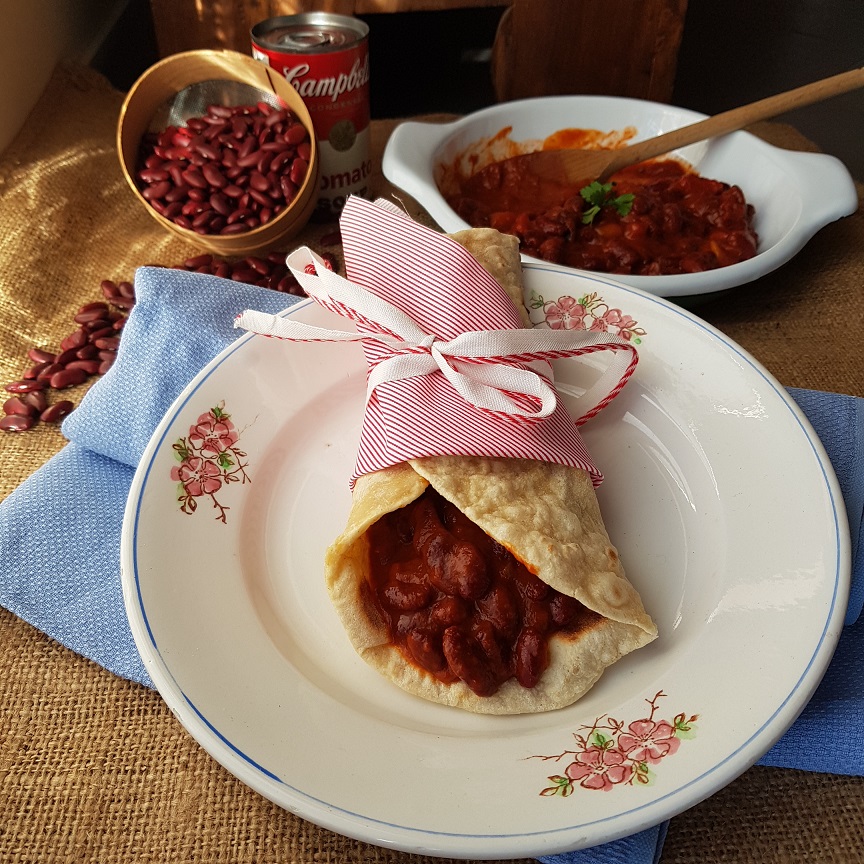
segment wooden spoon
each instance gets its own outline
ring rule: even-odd
[[[596,179],[603,182],[612,174],[626,166],[662,155],[678,148],[740,129],[754,122],[772,117],[864,86],[864,67],[813,82],[807,85],[736,108],[684,127],[616,150],[588,150],[574,149],[542,150],[514,157],[525,170],[545,178],[571,185],[584,184]]]

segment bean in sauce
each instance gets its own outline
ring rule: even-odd
[[[549,664],[549,638],[556,632],[574,633],[594,626],[601,618],[578,601],[549,587],[430,486],[421,497],[404,508],[381,518],[368,532],[370,569],[367,591],[386,624],[391,643],[401,651],[405,659],[446,684],[462,680],[479,697],[493,696],[504,682],[514,677],[524,688],[534,688]]]

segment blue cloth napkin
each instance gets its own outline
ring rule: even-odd
[[[0,504],[0,603],[59,642],[121,676],[152,687],[126,621],[119,575],[119,544],[123,512],[134,471],[156,425],[191,378],[238,335],[232,326],[235,315],[249,307],[276,314],[295,300],[287,295],[214,277],[158,268],[142,268],[136,275],[137,302],[125,329],[118,358],[112,369],[90,389],[78,409],[66,419],[63,430],[70,443]],[[853,590],[846,627],[833,663],[809,706],[785,736],[763,759],[761,764],[864,776],[864,620],[856,623],[864,600],[864,561],[856,558]],[[856,552],[864,508],[864,400],[842,395],[791,390],[824,442],[843,488]],[[591,849],[545,857],[547,864],[648,864],[659,859],[667,826],[661,825],[630,837]],[[843,728],[843,735],[825,736],[828,727]]]

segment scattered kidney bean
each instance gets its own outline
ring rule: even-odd
[[[0,419],[0,430],[16,432],[24,431],[32,427],[36,421],[34,417],[13,414],[9,414]]]
[[[52,388],[57,389],[65,389],[82,383],[87,379],[88,375],[83,369],[77,368],[71,368],[68,366],[52,375],[49,383]]]
[[[4,385],[7,392],[18,394],[31,392],[37,390],[45,389],[45,383],[37,380],[31,380],[24,379]]]
[[[35,364],[23,373],[23,378],[27,380],[38,379],[38,377],[46,367],[53,364],[46,362]]]
[[[104,300],[85,304],[78,308],[72,317],[77,328],[61,340],[57,352],[33,346],[26,354],[32,363],[20,379],[5,385],[6,393],[15,394],[4,403],[0,427],[3,431],[23,431],[33,427],[37,422],[58,423],[74,409],[74,404],[66,398],[49,406],[45,392],[77,386],[93,376],[106,374],[115,361],[127,312],[134,307],[136,300],[133,282],[105,279],[99,284]],[[274,252],[230,261],[208,253],[192,256],[169,268],[213,275],[299,296],[306,295],[285,264],[286,252]],[[322,256],[329,269],[337,269],[337,259],[325,251]],[[156,159],[150,167],[157,167],[164,160]]]
[[[19,397],[15,396],[6,400],[3,406],[4,413],[8,415],[12,414],[22,416],[27,416],[31,417],[36,416],[38,412],[35,407],[26,403]]]
[[[70,413],[74,408],[74,403],[68,400],[61,400],[48,407],[39,415],[39,419],[43,422],[48,423],[57,423]]]
[[[44,391],[34,391],[29,393],[23,394],[19,397],[23,403],[31,406],[39,413],[45,410],[48,404]]]
[[[28,357],[35,363],[53,362],[55,359],[55,354],[38,348],[31,348],[28,352]]]
[[[203,116],[190,118],[184,127],[170,126],[160,133],[148,133],[142,141],[139,154],[139,166],[135,174],[142,195],[157,212],[184,228],[203,234],[231,234],[244,233],[268,222],[285,209],[306,178],[311,148],[309,132],[288,109],[273,110],[266,102],[255,105],[226,106],[209,105]],[[213,211],[226,218],[235,212],[249,210],[249,216],[225,222],[204,214]]]

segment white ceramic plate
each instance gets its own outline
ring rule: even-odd
[[[843,621],[849,578],[849,546],[842,498],[822,446],[786,391],[745,352],[696,318],[663,300],[605,280],[528,264],[526,300],[537,323],[604,326],[639,340],[640,365],[621,397],[585,429],[586,441],[607,477],[599,493],[607,525],[629,573],[660,629],[660,639],[615,664],[580,702],[554,713],[505,717],[478,716],[423,701],[390,684],[357,658],[326,595],[322,575],[323,551],[343,527],[364,397],[365,365],[357,346],[302,344],[245,336],[222,353],[192,382],[161,422],[139,465],[125,516],[122,545],[123,586],[132,631],[151,678],[184,726],[217,761],[261,794],[314,823],[364,841],[418,853],[475,858],[536,856],[593,845],[654,825],[713,793],[753,763],[786,729],[812,694],[833,652]],[[569,360],[557,367],[561,393],[576,394],[597,372]],[[331,315],[308,301],[287,312],[306,322],[332,325]]]
[[[674,152],[704,176],[740,186],[747,200],[755,206],[755,227],[760,239],[758,254],[746,262],[702,273],[665,276],[614,276],[618,281],[659,296],[688,297],[715,292],[748,283],[772,271],[791,259],[821,227],[858,209],[855,185],[843,163],[829,155],[788,151],[770,145],[749,133],[737,132]],[[507,127],[513,127],[509,137],[525,151],[536,149],[545,137],[564,128],[596,129],[606,133],[636,127],[635,142],[703,119],[705,115],[667,105],[640,100],[598,96],[557,96],[503,103],[474,113],[449,124],[406,122],[397,127],[387,142],[382,166],[386,178],[417,200],[445,232],[452,232],[471,227],[448,206],[436,183],[438,168],[451,164],[470,147],[488,140]],[[477,168],[496,160],[479,148]]]

